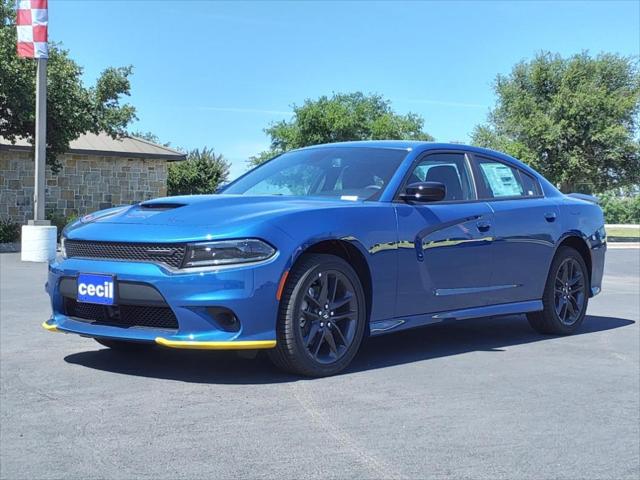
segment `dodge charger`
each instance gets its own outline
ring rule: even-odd
[[[578,194],[565,195],[532,168],[511,157],[495,151],[456,144],[398,141],[371,141],[319,145],[287,152],[253,169],[214,194],[160,198],[88,214],[64,228],[59,256],[50,263],[46,288],[51,298],[52,317],[42,324],[48,330],[87,336],[112,349],[141,352],[151,348],[251,350],[266,349],[274,364],[288,371],[307,376],[330,376],[348,367],[365,338],[446,321],[525,313],[532,328],[542,334],[567,335],[576,331],[584,320],[589,298],[600,292],[606,246],[603,213],[594,198]]]

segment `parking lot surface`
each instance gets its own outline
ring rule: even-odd
[[[638,321],[640,317],[640,249],[634,248],[609,249],[603,293],[592,300],[581,333],[570,337],[548,337],[532,332],[523,316],[470,320],[428,327],[369,340],[346,373],[328,379],[301,379],[280,373],[262,356],[249,360],[231,352],[157,350],[143,356],[113,352],[84,337],[46,332],[39,326],[51,313],[43,287],[47,265],[21,263],[17,254],[0,254],[0,477],[4,479],[31,478],[408,478],[586,478],[637,479],[639,474],[640,351]]]

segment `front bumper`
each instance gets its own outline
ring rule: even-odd
[[[154,343],[171,348],[210,349],[251,349],[275,347],[278,302],[276,295],[283,268],[277,256],[260,264],[230,267],[194,272],[172,272],[157,264],[73,258],[50,263],[46,289],[51,299],[52,317],[42,325],[46,330],[77,334],[89,337]],[[94,322],[68,315],[63,294],[68,298],[69,292],[60,292],[62,279],[75,279],[79,273],[99,273],[113,275],[117,284],[136,284],[151,287],[158,292],[177,320],[177,328],[170,329],[133,326],[126,327]],[[209,307],[220,307],[231,310],[240,322],[238,331],[224,330],[207,312]]]

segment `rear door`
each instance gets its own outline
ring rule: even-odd
[[[443,201],[421,204],[396,203],[399,238],[398,248],[399,270],[396,316],[406,316],[482,306],[491,298],[492,245],[493,213],[486,203],[477,199],[469,159],[464,152],[454,152],[430,153],[416,161],[404,185],[424,181],[437,181],[445,184],[447,195]]]
[[[523,170],[496,158],[479,155],[473,155],[474,166],[478,195],[488,203],[494,213],[494,231],[492,284],[496,287],[492,303],[506,303],[541,299],[551,261],[555,250],[555,241],[558,237],[560,226],[558,206],[554,200],[545,198],[537,179]]]

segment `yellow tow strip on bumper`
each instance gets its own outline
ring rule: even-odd
[[[169,340],[158,336],[155,340],[156,343],[163,346],[172,348],[191,349],[225,350],[263,349],[275,348],[276,344],[276,340],[244,341],[193,341]]]
[[[56,325],[51,325],[46,322],[43,322],[42,325],[43,328],[49,331],[54,332],[59,332],[59,331]]]

